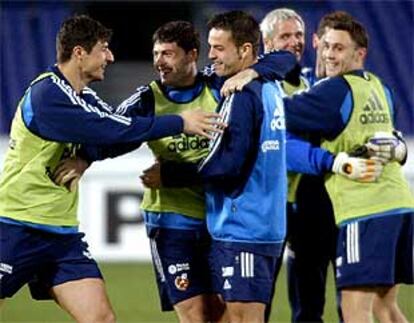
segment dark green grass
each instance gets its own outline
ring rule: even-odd
[[[101,268],[105,276],[109,295],[118,318],[118,322],[177,322],[176,317],[172,312],[162,313],[159,309],[158,297],[151,264],[142,263],[117,263],[115,264],[101,264]],[[36,302],[31,299],[26,286],[15,297],[4,304],[0,318],[0,322],[71,322],[71,318],[62,311],[52,302],[46,301]],[[290,322],[290,313],[287,299],[286,284],[286,274],[284,266],[279,275],[272,315],[271,322]],[[414,322],[414,287],[401,286],[399,303],[410,322]],[[329,277],[326,299],[325,316],[325,322],[337,322],[335,306],[335,296],[333,288],[332,277]]]

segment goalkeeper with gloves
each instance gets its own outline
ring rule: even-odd
[[[400,165],[406,158],[406,149],[403,141],[392,134],[393,129],[394,103],[390,90],[377,76],[363,69],[368,45],[368,38],[364,27],[352,18],[347,21],[338,22],[326,34],[323,40],[322,56],[325,64],[328,77],[315,85],[307,92],[284,99],[286,112],[287,129],[299,133],[312,133],[321,136],[322,147],[337,155],[332,168],[335,174],[326,175],[325,184],[334,208],[335,219],[339,229],[337,248],[337,269],[336,276],[337,286],[341,291],[342,300],[341,304],[345,321],[371,322],[373,313],[381,321],[391,317],[401,322],[405,319],[397,304],[398,283],[413,284],[413,256],[412,252],[414,231],[414,200]],[[352,151],[361,146],[366,147],[355,151],[371,157],[370,161],[362,164],[364,181],[372,181],[371,171],[374,175],[383,165],[383,172],[373,184],[348,180],[359,172],[360,160],[356,163],[351,154],[339,153],[345,151]]]

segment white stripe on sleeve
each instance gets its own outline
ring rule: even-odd
[[[131,118],[122,116],[117,114],[112,114],[102,111],[97,107],[89,104],[78,95],[76,93],[70,86],[64,83],[64,81],[52,75],[51,79],[59,88],[70,100],[72,104],[76,105],[80,107],[85,111],[90,113],[94,113],[98,115],[102,118],[108,118],[120,123],[127,125],[131,125]]]
[[[221,143],[224,132],[222,133],[215,133],[213,134],[213,138],[210,142],[209,152],[207,156],[203,159],[198,168],[199,172],[211,158],[217,150]],[[219,113],[220,115],[220,121],[226,123],[229,121],[232,108],[233,98],[234,100],[234,94],[233,94],[228,97],[225,100],[221,106]]]

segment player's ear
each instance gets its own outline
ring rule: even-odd
[[[74,47],[72,51],[72,57],[75,57],[77,59],[81,59],[84,55],[86,53],[85,49],[81,46],[78,45]]]
[[[186,54],[190,61],[197,61],[198,59],[199,54],[197,49],[196,48],[192,48],[194,49],[189,50]]]
[[[241,46],[241,55],[243,59],[251,55],[253,55],[253,47],[251,43],[247,42]]]
[[[269,38],[264,38],[263,41],[264,46],[264,50],[266,53],[271,51],[275,48],[273,48],[273,43],[271,39]]]
[[[318,35],[315,33],[313,33],[312,36],[312,45],[313,49],[317,49],[320,43],[320,39]]]
[[[365,60],[367,53],[367,49],[363,47],[359,47],[357,50],[357,54],[359,58],[362,62],[362,64]]]

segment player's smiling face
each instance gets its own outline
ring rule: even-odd
[[[322,58],[325,65],[327,76],[331,77],[346,73],[353,70],[362,69],[363,67],[363,63],[366,53],[366,49],[357,46],[357,45],[351,38],[350,34],[346,31],[343,30],[329,29],[326,33],[323,38]]]
[[[107,65],[114,62],[114,58],[113,54],[109,48],[108,42],[104,41],[98,41],[88,54],[84,49],[80,57],[81,61],[80,67],[82,76],[88,83],[94,81],[100,81],[104,79],[104,75]]]
[[[219,76],[229,76],[234,74],[242,70],[243,68],[244,61],[239,49],[234,42],[231,32],[226,30],[220,29],[212,28],[209,33],[208,42],[210,47],[209,52],[209,57],[213,62],[215,73]]]
[[[186,53],[184,49],[178,46],[176,42],[166,43],[155,42],[153,48],[153,61],[154,67],[158,73],[162,84],[177,87],[189,86],[193,82],[194,76],[194,68],[197,57],[197,50],[193,49]]]
[[[275,33],[271,39],[265,39],[265,51],[268,52],[274,49],[279,50],[283,49],[292,52],[296,56],[298,61],[300,61],[302,57],[304,50],[305,36],[304,32],[304,28],[300,22],[296,18],[292,18],[284,21],[279,22],[275,27]]]

